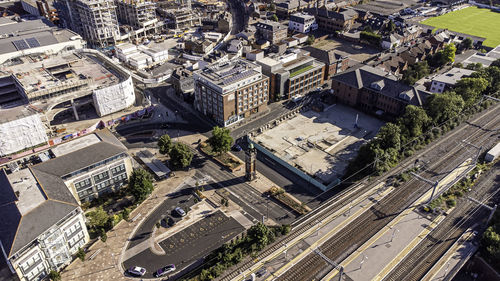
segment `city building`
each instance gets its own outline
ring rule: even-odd
[[[440,75],[439,75],[432,79],[432,83],[430,88],[430,92],[435,93],[442,93],[447,90],[452,89],[458,81],[465,77],[469,76],[476,71],[458,68],[452,68],[452,69]]]
[[[261,66],[246,60],[238,58],[224,63],[216,63],[202,70],[195,71],[193,76],[195,85],[195,106],[199,111],[215,120],[219,125],[226,126],[233,124],[247,118],[254,113],[260,112],[267,107],[268,100],[269,78],[261,73]]]
[[[21,0],[21,4],[24,10],[32,15],[44,17],[55,24],[59,24],[59,16],[57,10],[53,5],[52,0]]]
[[[193,93],[194,93],[194,85],[193,74],[192,72],[181,67],[181,68],[176,69],[172,74],[171,78],[172,82],[172,85],[175,90],[177,95],[189,95]]]
[[[318,26],[315,21],[315,17],[311,15],[304,13],[296,13],[291,15],[290,15],[288,28],[291,30],[302,33],[307,33],[310,31],[317,30]]]
[[[120,34],[116,12],[116,5],[114,0],[58,0],[57,5],[61,13],[65,25],[82,36],[87,42],[91,46],[99,48],[103,48],[110,45],[114,45],[120,36]]]
[[[157,3],[145,0],[115,0],[118,20],[120,23],[120,28],[124,30],[123,34],[120,34],[119,40],[123,41],[130,38],[132,39],[139,40],[148,36],[152,36],[156,35],[160,32],[164,25],[163,21],[159,21],[156,16],[156,4]],[[131,27],[128,31],[126,27]]]
[[[78,202],[85,202],[90,201],[104,194],[114,192],[120,189],[127,181],[132,171],[132,161],[130,157],[127,153],[127,149],[107,128],[78,138],[50,149],[55,156],[55,158],[33,166],[30,168],[49,178],[58,179],[63,183]]]
[[[19,106],[13,108],[0,110],[0,135],[2,136],[0,139],[0,156],[4,156],[36,146],[47,143],[48,139],[45,127],[42,122],[39,113],[33,109],[27,106]]]
[[[0,64],[11,62],[15,63],[18,57],[33,54],[55,54],[65,50],[80,49],[85,47],[86,43],[81,36],[71,30],[59,28],[54,26],[45,19],[28,20],[24,21],[17,17],[0,17]]]
[[[11,272],[18,276],[20,280],[41,280],[46,277],[51,270],[58,270],[71,262],[74,254],[90,240],[85,224],[85,218],[83,212],[61,178],[50,175],[33,167],[20,170],[9,175],[4,170],[0,170],[0,217],[2,228],[0,232],[0,244],[3,256]]]
[[[116,57],[117,56],[119,60],[127,64],[134,69],[139,70],[152,67],[156,65],[164,63],[168,60],[168,49],[152,48],[142,45],[136,45],[129,43],[124,43],[115,46]]]
[[[44,55],[36,54],[16,58],[16,63],[4,63],[0,72],[0,78],[4,83],[0,89],[9,94],[4,96],[5,100],[0,106],[7,106],[22,105],[28,103],[44,115],[45,121],[50,122],[61,109],[55,106],[67,103],[71,106],[76,120],[79,120],[78,110],[81,106],[92,103],[99,116],[107,115],[129,107],[135,102],[135,95],[131,76],[120,68],[109,62],[99,53],[95,51],[76,50],[63,52],[52,55]],[[0,120],[2,114],[0,109]]]
[[[270,44],[275,44],[280,42],[287,37],[287,28],[283,25],[277,22],[272,21],[268,20],[264,20],[266,21],[261,21],[255,24],[255,26],[257,30],[257,37],[260,38],[264,39],[270,42]]]
[[[423,106],[430,93],[415,86],[409,86],[399,81],[396,77],[381,69],[365,65],[347,71],[334,76],[332,79],[333,96],[336,101],[355,107],[367,112],[395,117],[403,114],[407,105]]]
[[[358,18],[358,14],[355,10],[342,8],[336,11],[332,11],[325,8],[321,8],[317,9],[309,9],[308,12],[316,16],[316,22],[318,25],[319,29],[329,32],[338,31],[347,31],[351,29],[354,24],[356,19]]]
[[[162,16],[167,24],[168,28],[175,29],[180,29],[189,28],[202,25],[202,16],[197,11],[185,8],[162,8],[164,7],[158,9],[158,11]]]
[[[307,46],[303,48],[303,49],[309,52],[311,57],[315,58],[319,61],[325,63],[325,79],[329,79],[332,76],[338,73],[345,71],[349,66],[349,54],[335,49],[325,50],[315,47],[311,46]]]
[[[272,58],[266,57],[257,61],[262,67],[262,72],[266,75],[270,77],[270,96],[271,100],[275,101],[303,96],[309,92],[314,90],[322,85],[324,81],[324,72],[325,64],[316,60],[315,58],[311,57],[309,52],[302,50],[297,50],[281,56]]]

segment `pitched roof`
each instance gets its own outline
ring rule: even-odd
[[[17,205],[18,198],[14,193],[13,187],[4,170],[0,170],[0,192],[1,196],[0,215],[0,239],[8,257],[10,257],[25,246],[32,242],[39,236],[70,213],[79,207],[75,199],[60,178],[54,177],[45,178],[45,176],[33,170],[30,171],[37,181],[37,186],[31,192],[41,192],[44,197],[43,202],[30,211],[23,215]]]
[[[348,57],[348,54],[344,52],[333,49],[328,50],[324,50],[311,46],[307,46],[303,48],[303,49],[309,52],[310,52],[310,56],[311,56],[326,64],[330,65],[336,63],[337,61],[342,59]]]
[[[398,81],[396,77],[382,70],[371,66],[364,65],[346,72],[336,75],[332,78],[334,81],[338,81],[358,89],[366,88],[372,91],[376,91],[383,95],[405,101],[413,105],[422,106],[430,93],[402,83]],[[380,90],[374,88],[373,85],[383,85]]]

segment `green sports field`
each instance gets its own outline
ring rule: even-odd
[[[452,12],[438,17],[434,17],[421,22],[421,23],[439,28],[447,29],[458,32],[486,38],[483,44],[484,46],[495,47],[500,44],[500,13],[493,12],[488,9],[480,9],[476,7],[469,7],[467,8]]]

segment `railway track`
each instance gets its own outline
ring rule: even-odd
[[[413,179],[406,184],[402,185],[344,228],[341,232],[333,236],[320,247],[320,251],[327,257],[337,263],[341,261],[386,225],[413,202],[427,191],[430,187]],[[446,155],[442,156],[420,175],[434,181],[442,178],[467,158],[469,151],[461,147],[454,142],[449,141],[441,144],[440,149],[446,151]],[[486,144],[492,130],[500,127],[500,117],[492,110],[464,127],[459,133],[455,134],[454,139],[460,140],[465,139],[472,143]],[[324,276],[326,263],[319,255],[313,253],[307,256],[286,272],[277,278],[277,280],[319,280]],[[498,109],[498,105],[493,108]]]
[[[484,223],[489,213],[489,211],[466,199],[462,199],[458,206],[447,216],[445,220],[441,223],[415,248],[382,280],[387,281],[397,281],[401,280],[416,281],[421,280],[432,267],[466,230],[477,223]],[[483,175],[483,180],[474,188],[475,192],[474,197],[478,197],[481,201],[487,198],[495,191],[496,187],[492,182],[499,172],[498,167],[494,167],[487,175]]]

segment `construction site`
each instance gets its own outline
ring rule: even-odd
[[[300,113],[291,119],[281,121],[277,120],[275,127],[265,130],[254,138],[255,141],[279,158],[310,176],[325,186],[329,185],[342,176],[348,163],[357,153],[359,147],[369,139],[374,137],[384,122],[369,116],[351,108],[338,104],[328,106],[321,112],[311,110]]]

